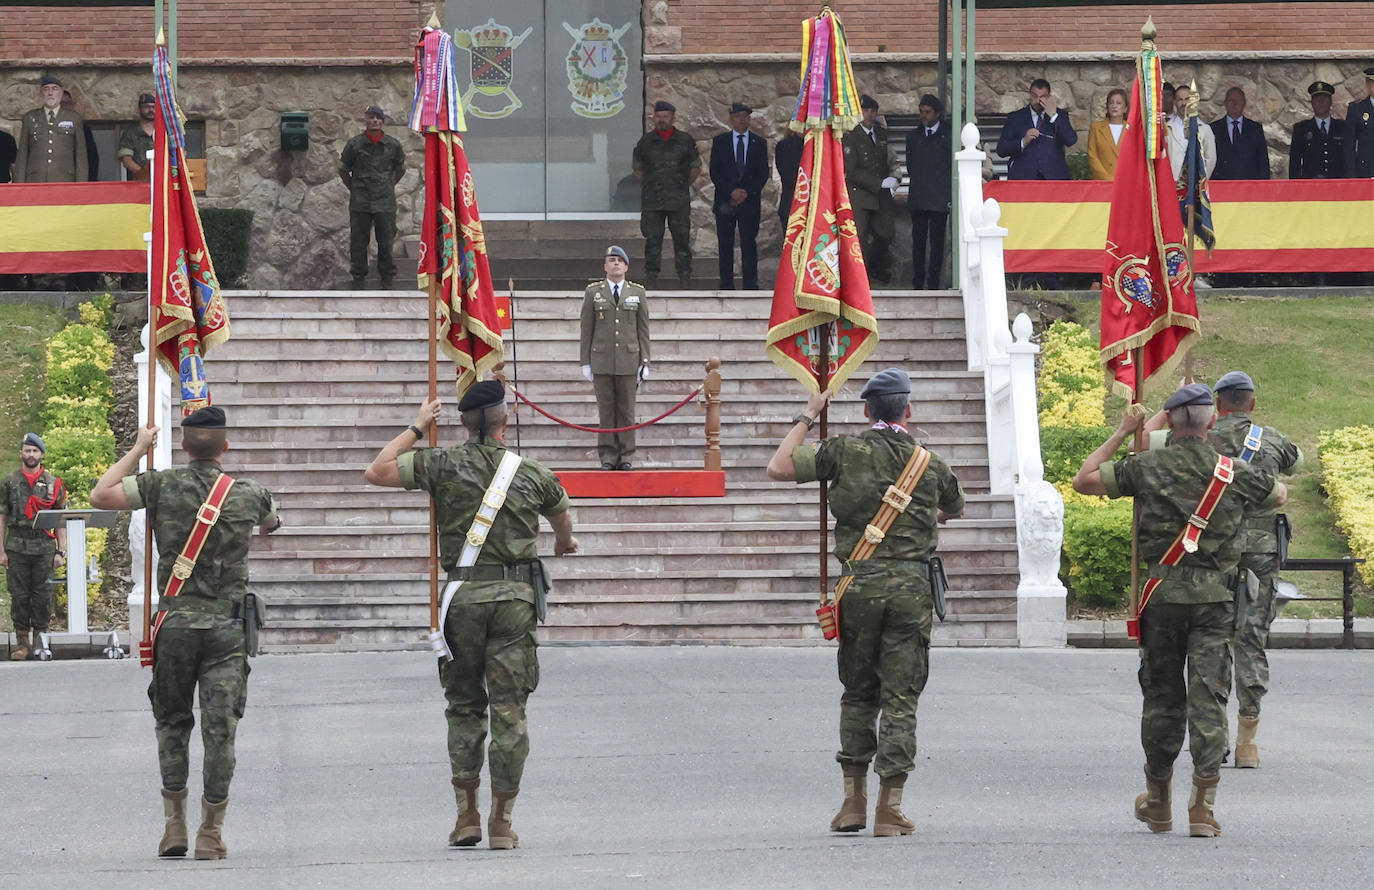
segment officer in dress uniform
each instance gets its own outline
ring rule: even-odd
[[[877,101],[865,93],[860,100],[862,120],[842,138],[847,190],[865,263],[871,281],[884,284],[890,280],[890,246],[894,236],[894,205],[891,190],[897,185],[888,148],[888,133],[886,127],[877,123],[879,108]]]
[[[17,159],[14,168],[14,182],[21,183],[73,182],[85,181],[89,171],[84,119],[74,111],[62,107],[63,83],[55,76],[48,74],[42,78],[40,89],[41,106],[23,114]]]
[[[580,361],[584,378],[593,384],[598,406],[599,428],[620,429],[635,424],[636,387],[649,376],[650,347],[649,314],[645,287],[627,280],[628,255],[621,246],[611,245],[607,250],[604,261],[605,279],[592,282],[585,290],[581,313]],[[630,470],[635,449],[635,432],[598,433],[598,453],[602,470]]]
[[[1154,832],[1172,831],[1172,770],[1187,731],[1194,773],[1188,811],[1190,836],[1215,838],[1222,830],[1212,810],[1227,742],[1226,702],[1231,680],[1228,645],[1232,637],[1237,564],[1242,556],[1246,511],[1280,506],[1286,499],[1286,488],[1269,472],[1236,460],[1232,477],[1209,512],[1202,503],[1214,479],[1225,473],[1207,436],[1213,421],[1213,394],[1205,384],[1185,384],[1167,399],[1163,409],[1144,428],[1168,426],[1173,434],[1168,446],[1113,460],[1118,449],[1141,425],[1143,418],[1127,413],[1113,435],[1086,459],[1073,481],[1074,491],[1089,495],[1136,498],[1140,552],[1155,586],[1139,617],[1140,668],[1138,677],[1143,699],[1140,735],[1145,756],[1146,792],[1135,798],[1134,815]],[[1202,529],[1177,559],[1167,559],[1180,532],[1192,525]]]
[[[1368,97],[1349,104],[1346,116],[1346,134],[1344,150],[1344,172],[1347,177],[1364,178],[1374,177],[1374,66],[1363,70]]]
[[[549,586],[536,550],[540,514],[547,518],[555,533],[555,556],[576,552],[566,493],[554,474],[535,460],[522,458],[507,479],[503,498],[486,498],[487,491],[499,490],[498,473],[511,457],[504,444],[507,417],[504,387],[496,380],[471,385],[458,404],[469,441],[449,448],[410,449],[421,439],[421,430],[440,418],[439,400],[423,402],[413,423],[383,448],[364,474],[371,484],[427,492],[434,498],[441,562],[449,585],[457,584],[441,622],[444,639],[453,658],[441,662],[439,674],[447,702],[448,750],[458,815],[448,839],[449,846],[474,846],[483,837],[477,799],[483,763],[483,746],[490,728],[491,808],[486,828],[491,849],[509,850],[519,845],[511,819],[529,749],[526,702],[540,680],[534,633]],[[475,556],[467,559],[469,532],[478,528],[479,511],[493,500],[499,503]]]
[[[163,857],[184,857],[189,845],[186,821],[190,736],[195,724],[194,707],[199,700],[204,754],[202,821],[193,846],[197,860],[224,859],[228,854],[221,833],[236,764],[235,739],[238,721],[244,714],[249,672],[246,621],[250,620],[247,555],[254,526],[264,535],[282,528],[273,496],[253,480],[237,478],[221,501],[218,515],[188,573],[182,554],[223,472],[220,458],[228,448],[225,411],[213,406],[200,409],[182,420],[182,447],[191,459],[186,467],[135,474],[139,459],[157,442],[158,426],[141,428],[133,447],[103,475],[89,496],[93,508],[150,511],[159,554],[157,589],[165,592],[174,574],[185,581],[176,596],[161,597],[156,607],[166,613],[155,635],[155,659],[148,693],[155,719],[165,824],[157,854]]]
[[[1325,81],[1316,81],[1307,88],[1314,116],[1296,123],[1291,134],[1289,173],[1289,179],[1338,178],[1344,177],[1344,141],[1346,121],[1331,117],[1333,86]]]

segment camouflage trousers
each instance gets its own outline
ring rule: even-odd
[[[491,737],[489,748],[491,787],[498,792],[518,791],[529,746],[525,707],[528,697],[538,685],[539,671],[535,639],[536,616],[533,604],[518,600],[479,603],[454,603],[448,611],[445,629],[455,659],[440,664],[439,672],[447,703],[448,746],[453,778],[466,781],[481,776],[484,748],[489,721]]]
[[[204,798],[216,803],[227,798],[235,767],[235,738],[238,721],[244,715],[249,671],[241,621],[224,618],[220,627],[201,629],[169,626],[173,615],[158,633],[153,676],[148,693],[156,723],[159,762],[163,787],[174,791],[186,786],[189,773],[189,739],[195,724],[193,695],[198,691],[201,714],[201,733],[204,750],[203,781]]]
[[[1141,736],[1148,773],[1161,778],[1169,772],[1181,749],[1186,728],[1195,774],[1204,777],[1216,776],[1229,745],[1226,708],[1231,682],[1231,665],[1227,647],[1232,633],[1234,606],[1230,601],[1200,604],[1150,603],[1141,616],[1140,665],[1138,677],[1143,697]]]
[[[1277,553],[1247,553],[1240,562],[1240,568],[1253,570],[1260,581],[1260,591],[1251,595],[1248,605],[1248,613],[1242,626],[1234,632],[1230,648],[1234,657],[1234,682],[1240,716],[1259,717],[1260,703],[1268,688],[1269,673],[1266,649],[1269,630],[1275,616],[1275,583],[1279,569]]]
[[[7,550],[9,565],[7,573],[7,582],[11,603],[10,614],[15,631],[35,629],[46,632],[51,619],[52,605],[51,578],[53,574],[55,546],[45,553],[33,554]]]
[[[840,705],[840,749],[835,758],[842,764],[867,766],[872,760],[876,774],[884,778],[907,774],[913,769],[916,750],[917,703],[928,677],[933,604],[925,576],[858,575],[840,605],[838,664],[839,678],[844,688]]]

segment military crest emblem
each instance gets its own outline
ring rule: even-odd
[[[1132,257],[1121,263],[1113,277],[1113,291],[1125,306],[1126,312],[1130,312],[1133,305],[1139,305],[1152,312],[1158,299],[1148,273],[1146,262],[1142,259]]]
[[[630,21],[617,29],[595,17],[591,21],[575,28],[567,22],[561,23],[574,41],[566,62],[569,91],[572,97],[571,109],[580,116],[593,119],[611,118],[625,108],[624,95],[627,88],[628,60],[620,39],[633,25]]]
[[[497,23],[490,17],[487,23],[469,30],[455,30],[453,43],[469,52],[471,84],[460,99],[467,113],[479,118],[496,119],[507,117],[524,105],[513,90],[515,49],[532,33],[532,26],[517,36],[511,28]],[[474,96],[491,97],[487,108],[473,101]]]
[[[1192,272],[1184,246],[1180,243],[1167,243],[1165,247],[1164,257],[1171,287],[1187,287],[1192,279]]]

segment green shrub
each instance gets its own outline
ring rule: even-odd
[[[1088,154],[1084,151],[1068,154],[1065,159],[1072,180],[1089,180],[1093,178]]]
[[[1046,330],[1042,338],[1042,357],[1038,382],[1039,416],[1041,426],[1071,427],[1078,426],[1101,426],[1105,421],[1103,407],[1105,393],[1104,376],[1098,361],[1099,349],[1091,333],[1077,323],[1057,321]]]
[[[112,294],[106,293],[94,297],[88,302],[80,304],[78,311],[82,324],[89,325],[104,330],[108,329],[112,321],[115,302]]]
[[[254,215],[253,210],[231,208],[225,209],[205,208],[200,211],[206,242],[209,248],[215,272],[221,287],[228,288],[239,287],[247,271],[250,252],[252,223]]]
[[[1045,479],[1055,484],[1070,484],[1085,459],[1114,432],[1114,427],[1103,426],[1072,426],[1068,427],[1042,426],[1040,436]],[[1118,456],[1124,456],[1127,448],[1124,442]]]
[[[1352,555],[1367,560],[1358,568],[1366,584],[1374,585],[1374,426],[1354,426],[1332,431],[1320,431],[1318,449],[1322,467],[1324,485],[1337,525],[1347,536]]]
[[[114,405],[113,391],[107,372],[114,359],[114,345],[104,330],[87,324],[73,323],[49,339],[47,351],[47,387],[49,395],[91,398],[97,400],[110,411]]]
[[[1076,602],[1085,606],[1118,609],[1126,606],[1130,577],[1130,558],[1132,515],[1132,501],[1124,498],[1097,503],[1089,503],[1072,500],[1066,502],[1063,551],[1068,564],[1065,581]]]

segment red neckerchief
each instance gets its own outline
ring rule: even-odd
[[[882,421],[878,421],[870,428],[873,430],[882,430],[889,429],[903,434],[910,435],[906,427],[899,423],[889,423]]]
[[[370,131],[364,131],[364,135],[375,145],[380,143],[384,135],[383,131],[378,131],[375,135]]]
[[[44,469],[41,464],[35,472],[31,474],[26,470],[21,467],[21,471],[31,489],[38,481],[44,473]]]
[[[31,492],[25,506],[25,516],[31,521],[35,519],[39,511],[51,509],[65,496],[63,484],[60,478],[55,477],[48,498],[40,498]],[[45,471],[41,465],[36,474],[31,476],[21,466],[21,470],[31,490]],[[55,530],[49,529],[44,531],[50,537],[55,537]]]
[[[655,133],[665,142],[670,140],[674,132],[674,128],[670,128],[667,130],[661,130],[655,129]]]

